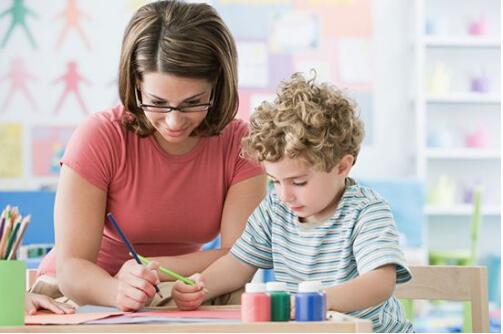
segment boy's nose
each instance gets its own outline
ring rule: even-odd
[[[291,202],[294,198],[293,193],[287,189],[283,188],[280,193],[280,198],[283,202],[287,203]]]

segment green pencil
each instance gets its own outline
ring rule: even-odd
[[[177,273],[163,267],[160,267],[159,270],[160,271],[165,274],[177,279],[188,285],[192,286],[196,283],[194,281],[185,277],[184,277]],[[141,262],[146,265],[150,262],[148,259],[138,254],[138,256]]]
[[[16,220],[14,228],[13,228],[7,241],[7,245],[6,250],[4,256],[5,259],[8,259],[10,252],[15,240],[16,240],[18,231],[20,227],[21,223],[19,218],[21,217],[19,215],[18,218]]]

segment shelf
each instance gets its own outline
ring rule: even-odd
[[[425,150],[425,157],[432,159],[499,159],[501,155],[499,149],[488,149],[466,148],[431,148]]]
[[[471,215],[473,211],[473,208],[471,204],[461,204],[457,205],[448,207],[428,206],[425,209],[425,213],[430,216],[462,216]],[[486,216],[496,216],[500,215],[500,208],[497,206],[482,206],[481,213]]]
[[[431,104],[434,103],[469,103],[492,104],[500,104],[501,100],[500,96],[496,94],[472,93],[449,93],[451,94],[433,95],[426,95],[426,102]]]
[[[469,48],[500,48],[501,44],[499,39],[497,38],[462,36],[457,37],[449,36],[424,36],[423,39],[423,44],[427,47],[442,47]]]

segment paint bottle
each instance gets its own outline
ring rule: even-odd
[[[241,299],[241,318],[242,322],[252,322],[271,321],[271,309],[270,296],[266,294],[266,287],[264,283],[248,283],[245,287],[245,293],[242,294]]]
[[[298,292],[295,297],[295,321],[324,321],[326,318],[326,296],[322,289],[321,281],[307,281],[299,283]]]
[[[290,321],[290,294],[287,290],[287,285],[283,282],[266,282],[266,289],[271,299],[271,321]]]

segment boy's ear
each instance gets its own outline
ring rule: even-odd
[[[336,165],[338,175],[346,177],[349,173],[353,165],[354,161],[354,156],[350,154],[347,154],[342,157],[337,166]]]

